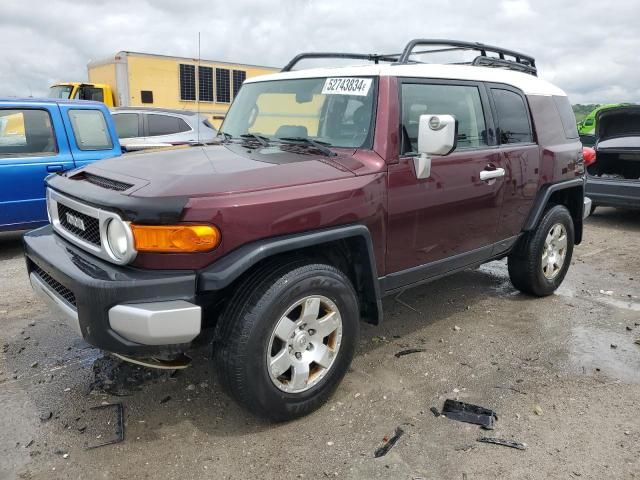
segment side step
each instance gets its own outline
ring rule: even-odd
[[[192,359],[184,354],[181,354],[174,358],[169,360],[151,357],[147,358],[135,358],[116,353],[111,354],[120,359],[130,363],[150,368],[172,370],[187,368],[191,363]]]

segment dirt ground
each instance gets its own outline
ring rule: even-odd
[[[539,300],[519,294],[509,283],[505,262],[496,262],[384,300],[386,321],[381,327],[363,326],[360,347],[350,372],[328,404],[307,418],[285,424],[269,424],[242,411],[218,386],[211,374],[207,351],[194,352],[194,366],[177,374],[124,379],[126,396],[110,395],[94,388],[93,364],[103,354],[80,341],[67,326],[51,319],[44,305],[33,296],[26,277],[19,234],[0,235],[0,479],[197,479],[382,478],[405,479],[640,479],[640,346],[634,343],[640,336],[640,214],[601,208],[586,223],[584,243],[575,249],[573,264],[561,289],[553,296]],[[499,417],[494,431],[432,415],[430,407],[440,408],[447,397],[494,408]],[[89,409],[104,402],[124,403],[127,435],[123,443],[92,449],[85,446],[112,439],[116,429],[114,411]],[[406,432],[385,457],[374,458],[374,452],[399,426]],[[483,435],[527,443],[526,451],[476,442]],[[397,358],[393,354],[409,347],[426,351]]]

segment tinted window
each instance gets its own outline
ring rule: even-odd
[[[102,102],[104,101],[104,94],[102,88],[86,87],[80,87],[77,91],[76,96],[78,99],[85,100],[99,101]]]
[[[499,138],[501,144],[520,143],[528,143],[533,141],[532,136],[528,113],[522,96],[512,91],[500,89],[491,89],[496,109],[498,120]]]
[[[118,137],[122,139],[139,137],[139,118],[137,113],[119,113],[112,116],[114,120]]]
[[[148,126],[148,135],[151,136],[170,135],[191,130],[188,124],[181,118],[167,115],[151,114],[147,114]]]
[[[403,153],[417,151],[419,119],[422,114],[446,114],[453,115],[458,123],[458,131],[457,148],[477,148],[487,145],[487,136],[483,109],[478,87],[471,86],[422,84],[402,84],[402,117]]]
[[[33,155],[38,154],[43,155],[52,154],[57,152],[55,137],[52,127],[49,113],[43,110],[27,110],[9,109],[0,111],[0,157],[11,156]]]
[[[195,65],[181,64],[179,66],[180,94],[180,100],[194,101],[196,100],[195,79]]]
[[[575,116],[570,103],[567,97],[559,96],[553,96],[553,99],[561,119],[564,128],[566,139],[575,139],[579,138]]]
[[[88,109],[84,110],[69,110],[69,116],[79,150],[110,150],[113,146],[111,139],[103,113],[98,110],[93,110]]]
[[[229,103],[231,100],[230,71],[228,69],[216,68],[216,102],[221,103]]]
[[[141,102],[147,104],[153,104],[153,91],[146,91],[142,90],[141,93]]]

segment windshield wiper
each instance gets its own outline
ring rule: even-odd
[[[317,141],[306,137],[281,137],[277,139],[285,142],[302,143],[312,146],[316,149],[322,153],[327,156],[337,156],[337,154],[328,148],[327,149],[327,145],[331,145],[330,143]]]
[[[222,135],[224,138],[223,142],[224,141],[228,141],[232,139],[233,137],[232,135],[228,133],[221,130],[218,130],[218,136]]]
[[[262,146],[266,146],[265,147],[269,145],[269,138],[267,137],[251,133],[248,133],[240,135],[241,138],[248,139],[254,139],[259,142]]]

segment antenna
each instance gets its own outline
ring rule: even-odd
[[[197,112],[197,143],[200,144],[200,137],[199,133],[200,129],[200,87],[199,82],[200,78],[199,71],[200,73],[201,51],[201,34],[202,33],[198,32],[198,58],[197,62],[198,66],[198,75],[197,73],[198,79]]]

